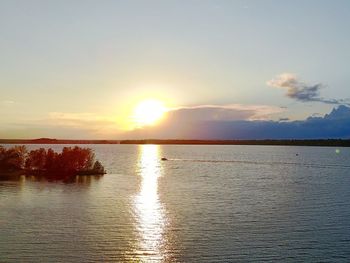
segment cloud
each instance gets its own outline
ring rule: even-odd
[[[78,113],[56,112],[52,112],[42,119],[33,119],[23,120],[19,123],[8,123],[7,125],[3,125],[0,130],[0,137],[7,138],[16,138],[23,137],[23,133],[27,138],[46,137],[50,137],[68,139],[66,138],[79,139],[98,139],[115,138],[117,133],[119,132],[116,122],[112,117],[101,116],[93,113]]]
[[[337,105],[344,104],[350,105],[349,101],[345,100],[331,99],[327,99],[320,96],[320,90],[325,87],[323,84],[319,83],[312,85],[310,85],[300,81],[294,74],[288,73],[283,73],[268,81],[267,80],[267,85],[278,88],[283,88],[287,89],[286,96],[295,100],[303,102],[320,102],[328,104],[333,104]]]
[[[166,119],[155,126],[147,127],[124,133],[119,129],[112,118],[90,113],[74,113],[52,112],[46,118],[35,120],[29,120],[2,126],[0,130],[0,137],[7,138],[18,138],[24,135],[28,138],[49,137],[53,138],[90,139],[145,139],[149,138],[166,139],[216,139],[220,140],[231,139],[306,139],[329,138],[350,138],[350,107],[342,105],[335,108],[328,114],[322,116],[312,115],[305,120],[293,121],[286,119],[270,120],[273,114],[285,110],[278,107],[263,106],[227,105],[223,106],[215,105],[203,105],[194,107],[184,107],[171,110]]]
[[[45,124],[55,128],[68,130],[75,131],[83,132],[93,138],[95,137],[102,138],[108,137],[109,138],[113,138],[118,131],[116,120],[112,117],[103,116],[92,113],[76,113],[56,112],[52,112],[48,114],[48,118],[44,120]],[[44,122],[40,119],[40,123]]]
[[[170,110],[167,117],[168,121],[194,122],[203,121],[224,121],[245,120],[249,120],[268,119],[273,114],[282,112],[284,109],[275,106],[259,105],[251,105],[233,104],[228,105],[203,105],[188,107],[181,107]]]
[[[232,104],[228,105],[203,105],[188,107],[181,107],[170,110],[162,122],[155,126],[140,128],[122,135],[123,138],[187,138],[191,134],[195,137],[207,136],[204,134],[211,131],[205,128],[201,130],[196,129],[206,123],[213,123],[213,125],[217,124],[220,126],[224,123],[229,123],[237,121],[254,121],[271,119],[272,115],[278,113],[285,111],[283,108],[274,106],[260,105],[253,105]]]
[[[239,139],[310,139],[333,138],[350,138],[350,108],[345,106],[340,106],[329,113],[322,117],[310,117],[305,120],[297,121],[289,121],[286,119],[281,119],[276,121],[266,120],[249,120],[251,113],[245,116],[247,119],[239,119],[234,120],[225,114],[218,120],[209,119],[203,120],[192,119],[188,121],[184,113],[174,121],[168,121],[154,127],[147,127],[139,129],[124,135],[124,138],[145,139],[157,138],[160,139],[216,139],[220,140]]]
[[[51,112],[48,117],[47,120],[50,124],[57,126],[64,126],[83,127],[87,127],[92,128],[96,126],[104,126],[115,125],[115,121],[113,119],[91,113],[73,113],[55,112]]]
[[[0,100],[0,104],[3,105],[7,106],[11,105],[15,103],[13,100],[2,100],[1,102]]]
[[[160,127],[148,127],[148,129],[140,129],[131,133],[125,133],[125,130],[118,126],[116,118],[87,112],[74,113],[70,112],[51,112],[41,118],[35,119],[23,119],[19,122],[9,122],[0,126],[0,137],[7,138],[16,138],[25,136],[28,138],[45,137],[89,139],[93,138],[110,139],[138,137],[137,133],[142,137],[147,136],[143,134],[146,132],[155,137],[167,134],[172,137],[176,137],[188,134],[198,125],[204,122],[228,122],[246,120],[265,120],[270,119],[273,114],[285,111],[285,109],[276,106],[231,104],[229,105],[203,105],[188,107],[180,107],[171,109],[162,122],[159,123]]]

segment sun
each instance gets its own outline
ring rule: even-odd
[[[167,109],[161,101],[150,99],[140,102],[135,108],[132,117],[134,123],[136,127],[141,127],[155,124],[160,120],[161,120],[167,111]]]

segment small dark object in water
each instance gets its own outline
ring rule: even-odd
[[[297,156],[299,156],[298,152],[296,155]]]
[[[162,157],[161,160],[163,161],[167,161],[168,159],[164,157]]]

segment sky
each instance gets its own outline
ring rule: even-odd
[[[133,109],[141,102],[148,99],[161,101],[169,110],[167,119],[157,125],[168,123],[172,116],[189,127],[199,122],[215,122],[215,127],[230,122],[245,121],[250,123],[263,121],[282,122],[306,121],[310,117],[322,117],[341,105],[349,105],[350,59],[350,2],[345,0],[283,1],[272,0],[240,1],[229,0],[141,1],[128,0],[122,1],[88,1],[0,0],[0,138],[32,138],[47,137],[54,138],[111,139],[152,136],[138,133],[140,129],[132,120]],[[155,133],[159,137],[169,136],[180,138],[184,133],[179,132],[171,135]],[[153,129],[157,127],[144,127],[140,130]],[[190,137],[197,137],[193,130]]]

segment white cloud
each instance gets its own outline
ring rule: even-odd
[[[254,120],[269,119],[273,114],[282,112],[286,109],[280,107],[264,105],[252,105],[232,104],[227,105],[202,105],[190,107],[182,107],[176,108],[171,110],[168,114],[169,121],[183,121],[187,122],[198,121],[223,121],[246,120]]]
[[[12,100],[2,100],[0,103],[2,105],[8,105],[6,106],[14,104],[15,102]]]

